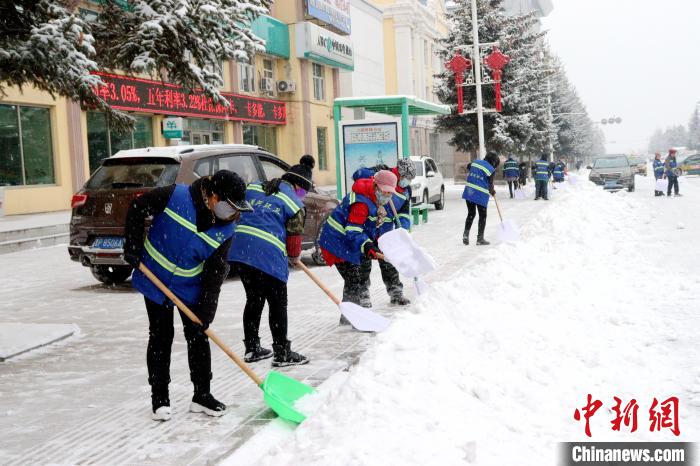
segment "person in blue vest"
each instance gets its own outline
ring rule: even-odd
[[[668,183],[667,196],[671,196],[673,189],[674,196],[678,197],[682,195],[679,193],[678,174],[679,172],[677,167],[676,150],[674,149],[670,149],[667,157],[664,163],[664,177],[668,179]]]
[[[663,179],[664,175],[664,163],[660,160],[661,155],[660,152],[656,152],[655,157],[653,163],[653,169],[655,180]],[[655,188],[655,196],[664,196],[664,192],[659,190]]]
[[[215,416],[225,415],[226,406],[210,394],[210,383],[212,376],[210,346],[205,331],[213,320],[216,312],[220,290],[229,268],[226,260],[230,245],[234,222],[242,212],[253,210],[245,198],[245,181],[234,172],[222,170],[212,176],[199,179],[189,186],[180,184],[156,188],[135,199],[130,206],[126,217],[124,255],[126,261],[135,268],[132,279],[132,286],[144,295],[149,322],[149,338],[147,352],[147,363],[154,420],[166,421],[171,418],[169,394],[171,348],[174,335],[173,320],[173,304],[138,268],[141,262],[153,273],[198,316],[204,325],[197,325],[180,311],[187,346],[190,375],[195,390],[189,410]],[[147,238],[143,240],[146,217],[153,217]]]
[[[277,367],[305,364],[310,361],[307,357],[291,350],[291,342],[287,339],[288,323],[287,307],[288,303],[287,283],[289,274],[289,265],[294,266],[299,260],[305,220],[304,197],[312,188],[312,171],[316,163],[311,155],[303,155],[298,164],[293,166],[281,177],[262,183],[249,183],[246,193],[246,200],[253,206],[254,212],[243,213],[235,228],[233,239],[234,248],[229,253],[229,260],[239,274],[246,293],[246,303],[243,315],[245,353],[244,358],[246,362],[253,362],[273,357],[272,366]],[[269,325],[272,335],[272,351],[260,345],[259,327],[265,302],[269,303]]]
[[[512,154],[510,154],[504,164],[503,171],[504,176],[508,184],[510,196],[511,199],[514,198],[514,188],[515,190],[519,189],[519,182],[520,172],[518,162],[514,159]]]
[[[479,159],[472,161],[469,165],[466,183],[462,198],[466,200],[468,211],[463,234],[463,244],[469,245],[469,233],[478,210],[479,217],[477,240],[477,245],[488,245],[490,243],[484,239],[484,233],[486,222],[488,202],[491,195],[495,195],[494,182],[494,174],[500,163],[498,155],[494,152],[488,152],[486,156],[483,160]]]
[[[344,281],[343,301],[350,302],[366,307],[371,307],[371,302],[362,299],[368,296],[367,289],[369,285],[368,275],[371,270],[371,260],[378,260],[381,253],[375,240],[377,236],[377,225],[382,223],[387,213],[385,206],[396,192],[397,176],[389,170],[380,170],[372,177],[357,180],[353,185],[351,192],[347,194],[327,219],[323,226],[319,241],[323,258],[328,266],[335,266]],[[341,316],[341,323],[348,323]]]
[[[565,180],[565,175],[566,165],[562,157],[559,162],[555,163],[552,171],[553,181],[557,183],[564,182]]]
[[[410,214],[411,182],[416,176],[415,164],[409,159],[399,159],[396,167],[390,168],[384,165],[368,168],[362,167],[353,174],[353,180],[356,181],[360,179],[373,177],[375,173],[383,169],[389,170],[397,176],[398,182],[396,193],[392,195],[392,202],[398,214],[398,220],[395,216],[390,206],[385,206],[386,216],[377,231],[377,239],[383,234],[393,230],[398,224],[405,229],[410,229],[411,223]],[[391,304],[402,306],[410,304],[410,300],[403,295],[403,286],[398,271],[387,261],[380,259],[379,263],[382,279],[390,299]],[[371,307],[369,292],[369,283],[364,290],[367,294],[362,297],[362,301],[367,307]],[[371,261],[368,261],[370,266],[371,273]],[[369,272],[366,276],[369,280]]]
[[[535,164],[535,173],[534,175],[536,187],[536,195],[535,200],[543,199],[548,200],[547,186],[549,181],[551,171],[550,170],[550,165],[548,161],[548,157],[546,153],[542,153],[541,158]]]

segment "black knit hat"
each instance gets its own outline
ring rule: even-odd
[[[252,207],[246,200],[246,185],[243,179],[237,173],[227,170],[220,170],[211,177],[211,191],[219,196],[220,200],[225,201],[235,208],[240,211],[253,211]]]
[[[300,158],[299,164],[293,166],[280,178],[290,183],[298,186],[307,191],[311,191],[313,186],[312,177],[312,171],[315,165],[315,159],[310,155],[305,155]]]

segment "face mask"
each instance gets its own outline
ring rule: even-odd
[[[218,201],[220,202],[216,203],[213,209],[214,215],[219,219],[226,222],[231,222],[235,220],[239,215],[239,211],[233,207],[227,202],[223,201]]]
[[[307,191],[302,188],[297,187],[296,189],[295,187],[295,193],[299,200],[303,200],[306,196],[307,195]]]
[[[375,194],[377,201],[377,205],[384,205],[388,203],[391,198],[392,195],[390,194],[387,195],[383,194],[383,192],[378,189],[375,190]]]
[[[403,188],[405,188],[409,186],[411,181],[403,178],[399,181],[399,186]]]

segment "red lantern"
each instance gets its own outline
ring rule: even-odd
[[[501,84],[502,70],[510,60],[508,56],[502,53],[498,48],[494,47],[493,51],[485,57],[484,62],[492,71],[492,78],[495,83],[495,101],[496,111],[500,112],[502,110],[501,97]]]
[[[463,88],[461,85],[464,80],[464,72],[471,68],[472,62],[458,52],[445,64],[446,68],[454,73],[455,84],[457,88],[458,112],[460,115],[463,111]]]

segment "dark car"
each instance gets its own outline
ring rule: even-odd
[[[234,144],[226,145],[174,146],[124,150],[105,160],[93,174],[80,191],[73,196],[71,204],[70,240],[68,251],[71,259],[91,268],[93,275],[101,282],[110,284],[125,282],[133,270],[123,259],[124,226],[128,208],[132,200],[153,188],[179,183],[189,184],[201,177],[210,175],[221,169],[227,169],[238,173],[246,182],[263,181],[279,177],[289,169],[289,165],[274,155],[256,146]],[[304,249],[314,249],[312,256],[317,263],[324,263],[317,244],[321,227],[338,203],[337,199],[314,189],[304,199],[306,210],[306,225],[302,243]]]
[[[603,186],[605,190],[616,191],[626,188],[631,192],[635,190],[635,176],[636,172],[635,168],[631,166],[626,155],[622,154],[612,154],[596,158],[593,162],[589,176],[589,180],[595,184]]]

